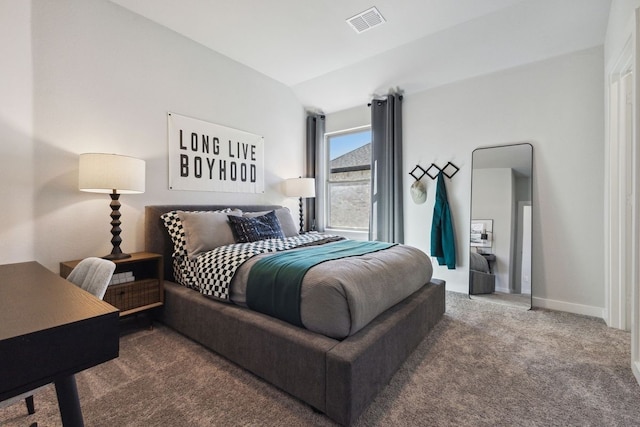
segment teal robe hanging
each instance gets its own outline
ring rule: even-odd
[[[431,236],[431,256],[436,257],[439,265],[447,265],[447,269],[455,269],[456,265],[456,253],[454,232],[444,179],[443,173],[439,171],[437,181],[437,186],[432,223]]]

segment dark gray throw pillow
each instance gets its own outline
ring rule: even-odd
[[[255,217],[241,217],[229,215],[228,219],[235,236],[237,242],[240,243],[252,242],[260,240],[279,238],[285,238],[279,221],[274,210],[264,215]]]

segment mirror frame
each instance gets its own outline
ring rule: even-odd
[[[532,143],[527,142],[506,144],[478,147],[472,151],[470,182],[470,202],[469,209],[470,215],[469,220],[468,235],[469,253],[471,250],[471,224],[474,218],[473,215],[473,188],[474,156],[477,151],[490,149],[503,148],[522,146],[528,146],[530,151],[530,162],[529,160],[530,171],[528,189],[530,195],[531,209],[531,227],[533,230],[534,216],[534,209],[535,205],[534,200],[533,184],[534,176],[534,148]],[[529,301],[529,310],[533,308],[533,270],[530,277],[531,291]],[[473,295],[471,293],[471,285],[470,281],[471,277],[471,264],[470,255],[468,256],[469,264],[468,273],[469,279],[468,295],[470,299]],[[531,261],[533,261],[533,232],[530,245]]]

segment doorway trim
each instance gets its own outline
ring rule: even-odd
[[[632,112],[631,116],[632,132],[631,138],[632,144],[632,196],[631,200],[632,214],[632,223],[630,239],[631,239],[631,314],[631,352],[631,360],[632,370],[637,381],[640,382],[640,266],[640,201],[638,196],[640,187],[640,147],[638,138],[639,110],[640,92],[638,83],[640,78],[638,74],[640,57],[637,52],[640,45],[639,40],[638,24],[640,20],[640,9],[636,9],[632,29],[632,38],[633,42],[631,52],[633,78],[631,91],[632,97]]]
[[[627,212],[629,197],[631,169],[626,154],[632,147],[629,146],[629,130],[633,130],[633,123],[628,123],[628,109],[633,107],[628,96],[629,90],[634,91],[629,87],[633,74],[633,37],[629,37],[622,52],[615,65],[608,75],[608,135],[605,153],[605,174],[606,178],[605,199],[605,295],[606,308],[605,319],[610,327],[627,330],[631,327],[627,302],[627,297],[631,288],[629,281],[629,224]]]
[[[608,326],[631,331],[631,367],[636,380],[640,383],[640,315],[640,208],[638,194],[640,187],[638,131],[638,103],[639,99],[638,82],[638,22],[640,22],[640,9],[637,9],[631,19],[627,41],[616,61],[606,71],[606,122],[607,126],[605,150],[605,225],[604,229],[605,277],[605,320]]]

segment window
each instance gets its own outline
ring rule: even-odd
[[[370,127],[347,131],[326,134],[328,153],[328,168],[326,185],[327,228],[340,229],[367,232],[369,227],[371,174],[371,132]]]

